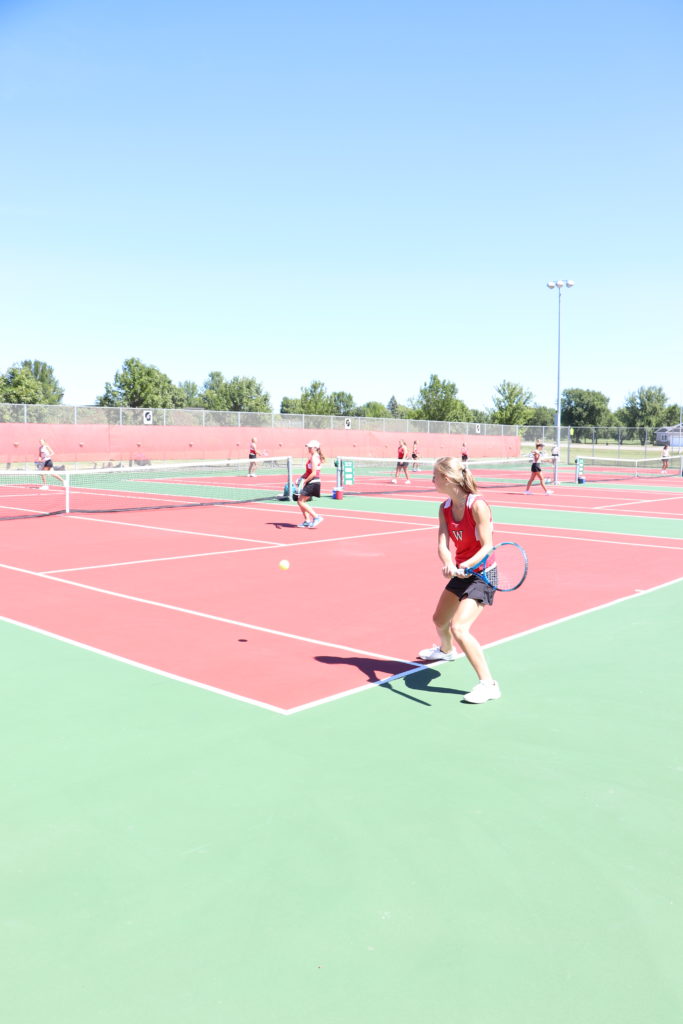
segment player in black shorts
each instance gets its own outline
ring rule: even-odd
[[[297,525],[301,527],[315,528],[323,521],[323,517],[313,512],[307,506],[312,499],[320,497],[320,470],[324,457],[317,440],[312,440],[307,443],[308,455],[304,474],[301,480],[297,501],[303,516],[303,521]]]
[[[547,489],[544,482],[541,462],[544,457],[544,446],[541,441],[537,441],[534,451],[530,454],[531,470],[531,474],[524,493],[531,494],[531,489],[534,479],[537,479],[545,494],[552,494],[553,492]]]

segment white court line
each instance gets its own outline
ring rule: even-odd
[[[210,552],[205,552],[119,562],[40,571],[38,575],[50,576],[59,573],[70,573],[97,569],[110,568],[170,561],[177,561],[209,557],[235,553],[240,553],[264,550],[272,550],[276,548],[289,550],[304,545],[308,546],[329,543],[338,543],[347,541],[397,535],[405,533],[420,532],[433,529],[433,524],[419,526],[414,526],[399,530],[391,530],[359,535],[340,537],[327,537],[314,540],[303,540],[299,542],[267,542],[259,547],[259,542],[255,541],[251,547]]]
[[[660,497],[648,499],[644,498],[625,501],[600,506],[596,506],[596,510],[607,510],[625,508],[635,505],[651,504],[656,503],[661,503],[669,501],[680,502],[682,495],[675,495],[668,497]],[[658,513],[649,511],[648,516],[654,514],[666,516],[667,512]]]
[[[390,655],[378,654],[336,644],[331,644],[246,623],[236,623],[243,627],[319,645],[348,651],[412,666],[407,672],[314,701],[289,709],[284,709],[168,672],[112,653],[16,620],[0,616],[0,621],[5,621],[30,631],[51,637],[114,660],[140,668],[162,677],[171,679],[246,703],[265,708],[286,716],[338,700],[397,679],[401,679],[421,671],[449,663],[418,663]],[[492,642],[482,646],[486,649],[502,645],[606,608],[637,598],[683,581],[683,576],[644,590],[638,590],[631,594],[572,614]],[[118,594],[66,580],[54,581],[146,604],[159,604],[147,600]],[[189,610],[189,614],[235,625],[235,621]],[[40,577],[39,573],[0,564],[0,568]],[[465,656],[459,653],[455,661]],[[174,606],[158,605],[169,609]],[[187,611],[179,608],[172,610]]]
[[[628,540],[611,540],[601,536],[589,538],[582,536],[575,536],[549,533],[521,532],[517,527],[503,526],[496,526],[496,533],[509,533],[521,537],[535,537],[543,539],[566,541],[574,541],[582,544],[591,543],[632,547],[645,547],[655,550],[670,550],[679,551],[683,550],[683,538],[681,538],[680,545],[676,545],[676,538],[642,538],[638,541]],[[672,540],[674,544],[667,544],[647,543],[648,540]],[[622,535],[628,537],[637,535]]]
[[[197,536],[215,538],[225,540],[235,540],[247,543],[250,539],[240,536],[228,535],[201,531],[185,530],[169,527],[162,527],[154,525],[130,523],[112,520],[106,520],[99,517],[95,518],[89,516],[73,514],[68,518],[83,521],[105,523],[111,525],[125,526],[135,528],[192,536]],[[278,542],[271,542],[263,541],[264,544],[271,543],[275,546],[278,546]]]
[[[323,640],[282,631],[200,611],[123,593],[70,580],[63,579],[32,570],[20,568],[0,563],[0,568],[26,575],[47,580],[59,584],[70,586],[132,602],[212,621],[296,640],[318,646],[350,652],[405,664],[415,664],[413,662],[384,653],[375,652]]]
[[[165,671],[93,646],[5,616],[0,616],[0,620],[27,630],[62,642],[69,645],[154,674],[164,678],[175,680],[190,686],[211,692],[282,714],[284,710],[276,706],[207,684]]]
[[[49,570],[42,570],[40,574],[48,576],[60,573],[68,573],[145,564],[152,564],[165,562],[210,557],[256,550],[271,550],[285,545],[268,542],[264,545],[260,545],[256,541],[251,547],[204,552],[170,556],[161,556],[152,558],[82,566]]]
[[[515,524],[494,522],[494,534],[503,531],[514,532],[518,531],[531,530],[566,531],[552,534],[539,533],[530,535],[545,536],[552,536],[559,539],[591,540],[582,536],[571,537],[571,533],[581,534],[592,533],[600,535],[595,540],[612,535],[617,536],[642,538],[648,536],[638,533],[631,533],[617,529],[601,531],[593,527],[584,527],[578,526],[560,527],[556,525],[550,525],[546,527],[540,525],[530,526],[526,524]],[[668,540],[676,540],[679,538],[667,538],[656,534],[657,539]],[[523,536],[528,534],[519,533]]]
[[[393,518],[385,519],[370,511],[363,515],[362,510],[357,510],[358,514],[335,509],[331,509],[324,506],[318,510],[324,511],[325,518],[340,519],[352,519],[367,522],[380,522],[392,523],[397,520]],[[76,519],[96,523],[102,523],[154,530],[156,529],[177,532],[172,528],[126,522],[122,520],[114,520],[104,519],[99,515],[81,515],[74,513],[69,515],[68,519]],[[231,506],[229,508],[252,512],[265,512],[272,513],[273,508],[262,504],[252,505],[247,503]],[[423,520],[428,517],[403,512],[390,514],[405,521],[418,519]],[[300,514],[296,507],[291,506],[280,510],[284,514],[299,518]],[[207,534],[198,535],[215,536],[224,536],[219,534]],[[194,532],[178,530],[178,532]]]
[[[540,625],[482,645],[485,650],[505,644],[576,619],[631,600],[639,598],[646,594],[683,582],[683,576],[644,590],[637,590],[632,594],[568,615]],[[459,653],[453,662],[434,662],[417,665],[412,671],[398,676],[391,677],[392,680],[400,679],[419,671],[431,668],[437,669],[451,665],[465,657],[463,653]],[[304,704],[285,713],[290,714],[329,703],[347,695],[347,692]],[[391,680],[387,679],[375,683],[371,683],[348,692],[349,695],[375,687]]]

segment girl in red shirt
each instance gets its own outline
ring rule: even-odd
[[[257,463],[256,460],[264,454],[256,448],[257,437],[252,437],[250,441],[250,445],[248,457],[250,461],[249,466],[248,477],[252,478],[256,476],[256,467]]]
[[[401,440],[398,445],[397,458],[397,462],[395,472],[395,477],[391,482],[396,484],[402,471],[404,475],[406,484],[410,484],[408,472],[407,445],[405,441]]]
[[[470,703],[480,703],[501,697],[498,683],[493,680],[482,648],[470,630],[485,607],[493,603],[494,589],[479,577],[465,574],[463,570],[477,564],[493,548],[493,529],[490,508],[477,493],[477,485],[467,466],[457,459],[446,456],[437,460],[434,466],[433,481],[436,489],[446,497],[439,510],[438,552],[443,576],[449,580],[432,617],[441,643],[419,652],[419,657],[425,662],[452,661],[456,656],[453,646],[454,639],[476,672],[479,682],[463,699]]]
[[[297,525],[301,527],[315,528],[323,521],[323,517],[310,510],[307,506],[311,499],[320,497],[320,468],[325,459],[317,440],[312,440],[307,443],[308,457],[305,468],[305,472],[300,483],[297,502],[303,516],[303,521]]]

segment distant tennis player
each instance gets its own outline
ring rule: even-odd
[[[544,445],[540,440],[536,442],[535,450],[529,454],[531,474],[526,486],[525,494],[530,494],[533,482],[536,478],[545,494],[552,494],[553,492],[547,489],[544,482],[541,462],[544,457]]]
[[[264,454],[256,448],[257,437],[252,437],[250,441],[250,446],[248,458],[250,460],[249,465],[248,477],[252,478],[256,476],[256,460]]]
[[[432,616],[441,643],[419,652],[419,658],[426,662],[452,661],[457,657],[452,645],[455,640],[478,675],[478,683],[463,699],[469,703],[480,703],[500,698],[499,684],[493,680],[483,651],[479,643],[471,634],[471,628],[485,607],[492,604],[495,592],[492,586],[477,576],[467,576],[462,570],[477,564],[493,547],[493,524],[489,506],[477,493],[476,482],[468,468],[461,460],[451,457],[438,458],[434,466],[433,479],[435,489],[446,497],[439,510],[438,551],[443,576],[449,580]]]
[[[395,478],[390,482],[394,483],[398,483],[398,477],[403,473],[406,485],[411,483],[408,474],[407,443],[402,439],[398,445],[397,456],[397,460],[395,472]]]
[[[64,484],[63,478],[54,471],[53,460],[54,452],[44,439],[40,439],[40,443],[38,453],[38,458],[36,466],[40,472],[43,483],[40,489],[44,490],[48,489],[47,474],[49,474]]]
[[[297,502],[303,516],[303,521],[297,525],[301,527],[315,528],[323,521],[323,517],[315,513],[307,507],[309,502],[314,498],[319,498],[321,485],[320,476],[320,470],[325,458],[321,450],[319,440],[310,440],[306,446],[308,450],[308,457],[305,467],[305,471],[300,483],[297,498]]]

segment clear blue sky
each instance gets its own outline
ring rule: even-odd
[[[413,398],[432,373],[454,381],[468,406],[488,407],[502,379],[523,383],[540,403],[555,406],[558,298],[544,287],[549,278],[571,277],[577,284],[563,301],[562,386],[603,390],[615,410],[640,385],[662,385],[672,401],[683,401],[683,344],[681,326],[683,8],[679,1],[471,4],[450,0],[286,0],[193,0],[0,0],[0,372],[21,358],[42,359],[53,366],[69,403],[91,404],[130,355],[157,366],[175,380],[203,382],[210,371],[257,377],[276,404],[316,378],[363,401]]]

